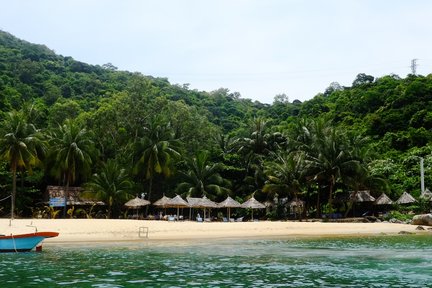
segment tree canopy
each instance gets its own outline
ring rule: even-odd
[[[393,199],[406,190],[416,196],[420,196],[419,159],[425,158],[426,187],[432,180],[432,75],[408,75],[405,79],[393,74],[380,77],[359,73],[350,87],[344,87],[333,81],[326,90],[307,101],[290,100],[285,94],[276,95],[271,105],[243,98],[239,93],[223,88],[212,91],[191,90],[188,85],[172,85],[167,78],[160,78],[119,70],[111,62],[101,66],[87,64],[56,54],[44,45],[31,44],[0,30],[0,125],[1,157],[0,174],[9,184],[0,186],[0,199],[16,193],[17,172],[22,181],[20,197],[28,197],[32,202],[11,208],[25,215],[31,214],[29,206],[43,202],[45,186],[55,184],[85,186],[87,182],[94,184],[98,197],[111,203],[112,215],[119,215],[120,203],[130,194],[144,194],[152,201],[164,195],[174,196],[176,191],[188,190],[191,195],[208,195],[218,202],[228,194],[240,200],[247,199],[253,193],[258,200],[274,201],[275,196],[282,198],[304,198],[309,209],[317,214],[323,208],[332,208],[333,199],[339,195],[361,187],[379,195],[384,188]],[[373,186],[371,179],[386,179],[385,183],[378,188]],[[109,186],[117,181],[122,188]],[[10,207],[4,202],[0,202],[0,207]]]

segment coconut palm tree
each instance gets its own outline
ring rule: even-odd
[[[144,136],[139,139],[135,144],[134,155],[134,167],[136,174],[144,174],[144,178],[149,182],[148,191],[148,200],[151,202],[153,179],[156,174],[161,174],[167,177],[172,174],[174,167],[174,159],[180,156],[179,149],[179,141],[174,138],[174,134],[168,123],[162,123],[161,119],[155,118],[150,121],[149,125],[144,127]]]
[[[222,167],[222,163],[210,163],[207,152],[201,151],[195,157],[186,160],[187,172],[180,172],[184,178],[184,182],[179,184],[177,190],[181,193],[185,194],[189,197],[200,197],[205,196],[213,200],[219,196],[226,196],[230,190],[225,187],[229,186],[229,182],[220,176],[219,172]]]
[[[253,119],[250,124],[250,129],[248,137],[239,138],[236,142],[238,149],[238,154],[241,155],[245,166],[245,175],[242,180],[239,190],[242,190],[244,194],[256,193],[264,185],[265,179],[263,168],[263,163],[265,158],[272,157],[272,152],[275,152],[285,140],[281,133],[269,133],[268,128],[269,122],[265,119],[260,117]]]
[[[287,151],[276,156],[276,160],[266,163],[265,172],[268,178],[262,191],[272,194],[277,194],[280,196],[290,196],[297,200],[298,196],[302,189],[303,184],[305,180],[306,165],[304,153],[294,152],[288,153]]]
[[[98,154],[91,136],[92,136],[90,132],[83,128],[71,119],[67,119],[64,124],[53,130],[49,136],[50,154],[51,161],[54,163],[50,172],[66,186],[65,193],[65,203],[67,200],[69,185],[73,184],[79,176],[83,176],[84,178],[90,174],[92,165]],[[64,211],[64,216],[66,216],[66,202],[65,204]]]
[[[37,130],[34,125],[25,121],[25,115],[21,112],[17,111],[13,111],[6,114],[6,116],[1,125],[0,144],[0,157],[8,162],[12,173],[11,215],[12,220],[14,217],[16,194],[16,184],[17,170],[19,169],[31,171],[32,167],[39,163],[44,151],[44,144]]]
[[[105,163],[103,164],[99,173],[94,174],[89,182],[84,186],[94,195],[96,199],[103,201],[108,207],[108,218],[111,217],[113,207],[118,207],[126,202],[132,195],[130,194],[132,187],[132,183],[125,169],[121,168],[114,159],[110,159]]]
[[[317,121],[314,126],[313,141],[311,145],[311,150],[307,155],[310,170],[316,181],[322,186],[328,187],[328,204],[331,211],[332,208],[334,187],[337,181],[341,179],[345,170],[349,169],[350,165],[354,165],[355,161],[350,154],[343,133],[328,122]],[[320,210],[318,206],[316,210]]]

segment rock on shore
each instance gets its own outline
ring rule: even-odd
[[[419,215],[415,215],[412,220],[412,224],[415,225],[421,225],[432,226],[432,214],[423,214]]]

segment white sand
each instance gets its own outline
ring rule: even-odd
[[[298,237],[341,236],[390,235],[405,231],[417,233],[415,225],[384,223],[330,223],[320,222],[268,221],[232,223],[221,222],[201,223],[189,221],[174,222],[162,221],[87,219],[19,219],[11,221],[11,227],[9,219],[0,219],[0,234],[10,234],[29,233],[35,231],[34,227],[27,227],[34,224],[39,232],[45,231],[60,232],[59,237],[46,239],[44,243],[93,242],[143,241],[162,240],[189,240],[235,238],[275,238]],[[139,237],[139,227],[148,227],[148,239]],[[425,233],[430,233],[427,229]]]

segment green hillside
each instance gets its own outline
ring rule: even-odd
[[[44,208],[46,185],[83,186],[87,193],[107,203],[105,215],[120,217],[123,202],[143,192],[152,202],[163,195],[206,196],[219,202],[228,195],[242,201],[253,195],[259,200],[273,202],[274,210],[261,211],[261,217],[285,218],[291,215],[283,201],[297,198],[305,200],[307,216],[320,216],[322,212],[337,211],[350,215],[350,207],[337,200],[351,191],[368,190],[376,197],[384,192],[395,200],[404,190],[418,197],[420,193],[419,159],[424,157],[426,186],[431,185],[432,76],[411,75],[403,79],[394,74],[378,78],[360,73],[349,88],[333,83],[324,92],[305,102],[276,97],[272,106],[242,98],[240,94],[222,88],[212,92],[192,90],[186,85],[171,85],[168,80],[120,70],[109,63],[98,67],[58,55],[45,46],[32,44],[0,30],[0,105],[1,113],[0,154],[2,158],[0,173],[0,200],[16,193],[16,214],[26,216]],[[9,214],[11,201],[0,201],[0,213]],[[421,200],[415,209],[425,209]]]

